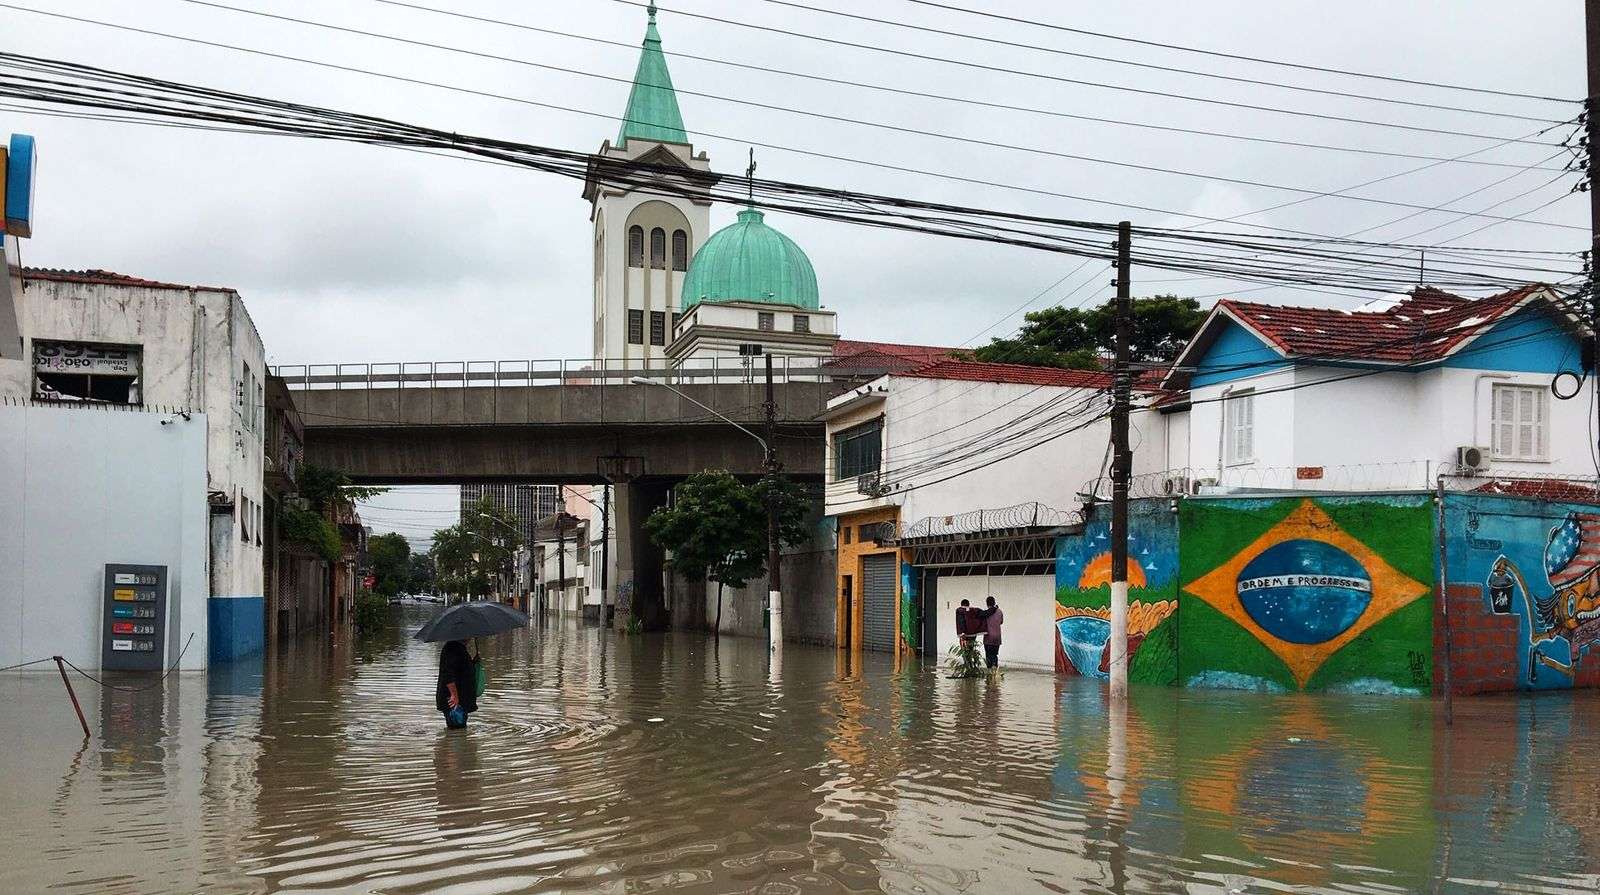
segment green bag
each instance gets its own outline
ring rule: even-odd
[[[487,682],[486,669],[480,658],[475,656],[473,660],[475,684],[475,697],[480,697],[485,693]]]

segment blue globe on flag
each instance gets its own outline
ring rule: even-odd
[[[1325,542],[1306,539],[1294,539],[1272,545],[1253,559],[1240,571],[1235,589],[1242,608],[1264,630],[1278,639],[1297,644],[1315,644],[1329,641],[1354,625],[1372,600],[1372,581],[1363,566],[1345,551]]]

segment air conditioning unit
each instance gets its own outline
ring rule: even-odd
[[[887,493],[880,473],[876,472],[859,475],[856,480],[857,493],[872,497],[880,497]]]
[[[1163,479],[1163,493],[1168,496],[1189,495],[1193,486],[1189,477],[1185,476],[1170,476]]]
[[[1456,464],[1459,472],[1471,474],[1479,472],[1487,468],[1489,464],[1490,449],[1479,446],[1458,446],[1456,457]]]

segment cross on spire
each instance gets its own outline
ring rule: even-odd
[[[754,206],[753,196],[754,186],[754,176],[757,166],[754,157],[754,151],[752,146],[749,150],[749,163],[746,170],[747,180],[747,204],[752,207]]]

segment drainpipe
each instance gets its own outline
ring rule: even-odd
[[[1474,380],[1472,408],[1472,427],[1469,437],[1469,444],[1475,446],[1479,444],[1477,437],[1478,428],[1479,388],[1480,383],[1485,379],[1509,380],[1514,378],[1511,374],[1486,372],[1477,374]],[[1492,444],[1492,437],[1489,442]]]
[[[1225,461],[1224,452],[1224,438],[1226,426],[1226,401],[1229,394],[1236,388],[1231,385],[1224,388],[1218,401],[1219,411],[1219,425],[1217,442],[1218,448],[1217,479],[1218,486],[1222,485]]]

